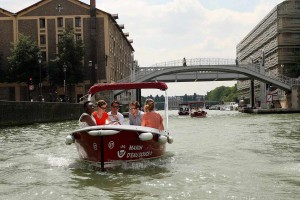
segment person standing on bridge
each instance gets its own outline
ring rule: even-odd
[[[184,67],[187,66],[185,56],[183,59],[183,65]]]

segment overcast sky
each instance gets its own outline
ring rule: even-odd
[[[119,15],[118,24],[125,24],[124,32],[129,32],[129,38],[133,40],[133,46],[135,50],[135,58],[141,67],[145,67],[153,65],[156,63],[175,60],[180,60],[184,57],[189,58],[236,58],[236,46],[276,5],[285,0],[96,0],[96,7],[106,12]],[[224,82],[217,81],[213,82],[181,83],[167,83],[169,87],[168,96],[190,94],[196,93],[203,95],[217,87],[222,85],[227,86],[232,86],[237,82],[231,81]],[[0,7],[11,12],[17,12],[39,1],[36,0],[0,0]],[[148,90],[141,95],[158,94],[164,94]],[[89,4],[90,0],[83,0],[81,1]]]

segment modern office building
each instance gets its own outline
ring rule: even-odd
[[[132,40],[128,38],[129,34],[123,32],[124,25],[117,23],[118,15],[108,13],[96,8],[96,0],[90,0],[90,5],[77,0],[42,0],[16,13],[11,12],[0,8],[0,54],[2,58],[1,65],[3,69],[7,68],[8,63],[6,58],[11,55],[11,44],[17,42],[20,34],[29,36],[36,41],[42,52],[43,58],[46,63],[50,60],[55,59],[58,51],[57,46],[61,35],[67,27],[71,27],[74,31],[75,38],[83,40],[85,52],[82,63],[84,74],[84,82],[73,86],[69,86],[70,93],[77,102],[79,97],[85,94],[90,86],[95,83],[108,83],[115,82],[130,75],[134,58],[134,50],[132,44]],[[17,101],[28,100],[26,95],[28,88],[26,83],[18,83],[12,84],[4,83],[0,83],[0,100],[15,100]],[[43,80],[43,90],[45,101],[49,100],[47,79]],[[56,91],[60,97],[64,95],[63,87],[59,87]]]
[[[260,65],[264,56],[264,67],[265,73],[273,77],[284,76],[296,78],[300,75],[300,0],[286,0],[275,7],[255,26],[237,46],[236,50],[238,62],[242,64],[253,63]],[[255,102],[261,103],[265,101],[264,97],[260,97],[260,91],[265,89],[274,93],[274,105],[277,107],[286,107],[286,93],[273,87],[271,89],[269,85],[263,87],[257,80],[254,84],[255,88]],[[241,99],[249,99],[249,91],[250,81],[238,81],[238,91]]]

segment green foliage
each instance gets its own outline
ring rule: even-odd
[[[7,81],[10,82],[27,82],[30,76],[31,77],[32,77],[35,82],[39,82],[39,69],[38,56],[40,52],[40,50],[38,46],[30,37],[22,35],[20,35],[19,40],[13,47],[11,50],[12,51],[12,55],[11,56],[7,58],[9,64],[7,74]]]
[[[83,66],[81,62],[84,54],[84,46],[82,40],[75,40],[74,36],[74,32],[72,28],[67,28],[61,36],[60,41],[58,45],[58,55],[56,59],[50,61],[48,65],[49,73],[49,80],[52,85],[62,85],[64,78],[64,74],[63,65],[67,66],[66,73],[66,80],[67,84],[75,84],[83,81],[83,69],[82,71]]]
[[[4,82],[6,78],[6,73],[4,69],[3,68],[3,62],[2,64],[3,59],[3,55],[1,53],[0,55],[0,82]]]
[[[237,85],[235,84],[234,86],[230,87],[221,86],[216,88],[213,90],[207,93],[206,100],[209,101],[229,102],[235,102],[238,100]]]

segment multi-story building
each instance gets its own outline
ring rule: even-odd
[[[20,34],[30,36],[39,46],[46,62],[56,57],[58,51],[57,46],[61,35],[66,27],[71,27],[74,31],[76,39],[81,39],[84,44],[85,53],[82,61],[85,80],[84,82],[71,87],[69,89],[73,95],[73,99],[77,99],[86,93],[90,85],[96,83],[108,83],[115,82],[130,75],[134,58],[133,53],[132,40],[128,38],[129,34],[123,32],[124,25],[119,25],[116,21],[118,15],[110,14],[96,8],[96,0],[90,0],[90,5],[77,0],[42,0],[16,13],[12,13],[6,10],[0,8],[0,53],[2,56],[2,66],[7,67],[8,63],[6,58],[11,55],[11,44],[17,42]],[[10,84],[0,83],[0,100],[27,100],[26,94],[28,89],[26,83],[14,84]],[[44,80],[43,87],[45,100],[47,100],[47,81]],[[59,95],[63,95],[63,88],[58,88]]]
[[[281,75],[296,78],[300,75],[300,0],[286,0],[278,5],[270,11],[238,45],[236,49],[238,62],[242,64],[252,63],[257,64],[261,64],[264,56],[264,70],[268,75],[277,77]],[[249,99],[249,88],[250,84],[249,81],[238,81],[238,91],[241,99]],[[275,95],[274,103],[281,107],[285,107],[286,99],[286,95],[284,91],[276,90],[277,95]],[[257,81],[254,82],[255,92],[255,102],[264,102],[264,97],[260,97],[261,90],[265,90],[265,87]],[[272,90],[277,89],[273,87]]]

